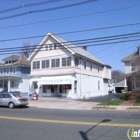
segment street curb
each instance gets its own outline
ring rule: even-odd
[[[105,108],[92,108],[92,110],[105,111],[118,111],[123,112],[121,111],[130,112],[139,112],[140,110],[140,109],[126,109],[122,110],[124,109],[120,110],[122,109],[110,108],[111,109]]]

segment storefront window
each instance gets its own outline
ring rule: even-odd
[[[51,93],[58,93],[58,85],[51,85]]]
[[[48,91],[50,89],[50,85],[43,85],[43,93],[47,93],[47,89]]]

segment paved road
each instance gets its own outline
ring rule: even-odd
[[[98,111],[86,111],[58,110],[31,108],[18,108],[14,109],[4,108],[0,108],[0,140],[128,140],[127,135],[127,130],[131,127],[135,127],[140,128],[140,112],[132,112]]]

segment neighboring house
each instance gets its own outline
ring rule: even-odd
[[[87,53],[86,47],[82,48],[76,46],[57,36],[50,33],[48,33],[28,59],[29,60],[31,61],[30,85],[30,92],[32,92],[36,91],[39,95],[40,96],[57,96],[75,98],[88,98],[96,96],[104,95],[108,94],[108,80],[111,79],[111,67],[107,65],[106,65],[101,62],[88,52]]]
[[[10,92],[11,91],[18,91],[23,93],[27,92],[28,94],[29,88],[29,80],[30,76],[29,78],[30,70],[30,62],[26,60],[28,59],[22,55],[23,56],[14,55],[12,55],[8,57],[3,59],[4,63],[2,64],[0,64],[0,90],[3,91],[3,90],[6,91]]]
[[[138,50],[135,52],[126,57],[121,60],[124,64],[125,66],[125,75],[126,79],[125,86],[129,88],[128,89],[129,91],[134,90],[140,90],[140,46],[137,47]]]

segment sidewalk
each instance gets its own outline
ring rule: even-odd
[[[41,98],[38,99],[40,100],[29,100],[29,107],[43,108],[52,109],[56,109],[73,110],[92,110],[93,108],[97,110],[106,110],[127,111],[125,110],[130,111],[128,110],[134,111],[138,111],[140,110],[140,106],[131,106],[133,105],[132,102],[128,103],[124,103],[124,105],[122,104],[118,106],[109,106],[109,109],[108,106],[99,106],[97,105],[101,102],[87,102],[85,101],[84,103],[84,100],[80,101],[71,100],[71,99],[54,97],[46,98],[41,97]]]

